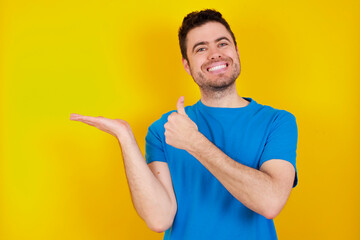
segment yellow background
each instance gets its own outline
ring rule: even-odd
[[[130,123],[143,153],[147,127],[164,113],[175,108],[178,97],[184,94],[186,106],[193,104],[201,97],[197,87],[183,69],[177,38],[177,31],[184,16],[191,11],[212,7],[221,11],[232,27],[238,42],[242,69],[237,84],[240,96],[253,98],[259,103],[290,111],[296,116],[299,130],[297,167],[299,174],[299,184],[293,191],[287,204],[275,221],[279,239],[359,239],[360,235],[359,126],[360,3],[356,0],[330,1],[249,1],[131,1],[82,0],[49,1],[1,0],[0,5],[0,108],[1,112],[0,213],[0,239],[8,240],[17,239],[162,239],[162,234],[151,232],[137,215],[132,205],[123,167],[120,149],[115,137],[82,123],[69,121],[70,113],[125,119]]]

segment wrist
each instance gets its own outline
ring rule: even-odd
[[[123,131],[119,131],[116,133],[116,137],[118,140],[120,144],[120,145],[124,145],[131,144],[135,142],[136,142],[135,136],[131,130],[132,129],[123,129]]]
[[[195,131],[191,139],[189,146],[188,144],[188,149],[186,149],[190,154],[194,155],[194,153],[201,151],[203,145],[207,139],[203,134],[198,131]]]

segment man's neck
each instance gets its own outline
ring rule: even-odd
[[[211,107],[233,108],[244,107],[248,105],[249,103],[248,101],[239,96],[236,89],[236,85],[234,84],[231,88],[227,89],[224,91],[217,91],[219,92],[211,91],[204,91],[200,89],[201,93],[201,102],[205,105]]]

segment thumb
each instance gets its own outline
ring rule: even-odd
[[[177,112],[182,115],[185,115],[186,117],[186,113],[184,107],[184,97],[182,96],[178,99],[177,106]]]

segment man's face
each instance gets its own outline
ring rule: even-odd
[[[186,38],[187,54],[188,60],[183,59],[183,64],[186,71],[190,74],[202,90],[221,91],[234,84],[240,73],[240,61],[238,51],[229,32],[221,23],[215,22],[209,22],[199,27],[197,27],[189,31]]]

